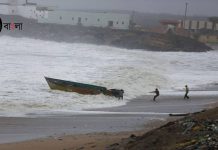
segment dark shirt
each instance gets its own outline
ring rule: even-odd
[[[155,90],[156,95],[160,96],[159,95],[159,90]]]
[[[189,91],[189,88],[187,86],[186,88],[186,93],[190,92]]]

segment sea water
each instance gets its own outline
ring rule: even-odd
[[[168,91],[182,89],[187,84],[191,87],[218,82],[218,51],[213,51],[197,53],[187,52],[156,52],[141,50],[130,50],[106,46],[99,46],[90,44],[57,42],[26,38],[17,38],[6,36],[0,36],[0,116],[23,116],[28,114],[43,113],[68,113],[81,111],[88,108],[99,108],[123,105],[128,101],[138,96],[145,95],[157,88],[163,91]],[[92,95],[82,95],[75,93],[52,90],[50,90],[44,78],[44,76],[60,79],[102,86],[109,88],[124,89],[124,100],[118,100],[115,98],[102,95],[90,96]]]

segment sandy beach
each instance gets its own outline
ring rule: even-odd
[[[203,110],[210,107],[214,107],[217,101],[218,97],[217,95],[191,95],[191,99],[185,101],[182,96],[168,95],[161,96],[157,99],[157,103],[152,101],[152,95],[147,95],[133,100],[127,103],[127,105],[110,108],[87,110],[81,114],[73,115],[60,115],[32,116],[24,118],[14,118],[0,117],[0,150],[11,150],[15,149],[22,150],[35,149],[46,150],[50,149],[54,150],[71,149],[103,149],[108,145],[115,143],[123,138],[127,138],[132,134],[139,135],[163,124],[170,120],[178,118],[169,118],[169,113],[190,113]]]

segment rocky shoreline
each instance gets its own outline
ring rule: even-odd
[[[186,117],[176,121],[170,122],[158,128],[144,134],[145,135],[139,136],[131,135],[128,139],[123,139],[120,143],[116,143],[109,146],[107,150],[144,150],[142,149],[151,150],[157,149],[160,150],[187,150],[200,149],[204,150],[209,149],[218,149],[218,121],[217,123],[218,115],[218,107],[197,113],[190,114]]]
[[[98,28],[90,27],[89,28],[80,26],[60,25],[56,24],[42,24],[38,23],[34,20],[27,19],[17,16],[14,17],[14,22],[23,22],[23,31],[9,31],[3,30],[0,35],[7,35],[15,37],[26,37],[60,42],[79,43],[87,43],[92,44],[113,46],[122,48],[131,49],[138,49],[156,51],[175,51],[198,52],[203,52],[207,51],[212,50],[212,48],[204,44],[192,39],[183,37],[177,35],[171,34],[161,34],[149,32],[136,31],[114,30],[102,28]],[[10,22],[10,16],[5,16],[1,15],[3,22]]]

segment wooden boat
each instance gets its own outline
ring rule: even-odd
[[[93,85],[81,83],[76,82],[68,81],[57,79],[46,77],[45,78],[50,88],[56,90],[60,90],[70,92],[75,92],[81,94],[85,94],[94,95],[101,94],[101,93],[108,96],[114,96],[120,99],[121,98],[123,98],[123,90],[113,89],[109,89],[109,90],[105,87]]]
[[[98,86],[87,84],[80,83],[76,82],[68,81],[57,79],[45,77],[46,80],[48,84],[51,89],[60,90],[70,92],[76,92],[80,94],[89,94],[94,95],[99,94],[106,91],[107,89],[104,87]]]

